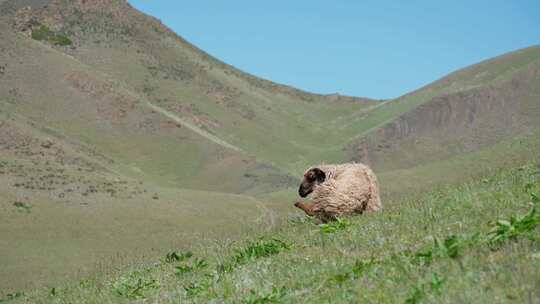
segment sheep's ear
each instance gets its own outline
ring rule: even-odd
[[[315,179],[316,180],[320,183],[324,182],[326,178],[326,175],[321,169],[317,168],[313,168],[312,171],[314,175]]]

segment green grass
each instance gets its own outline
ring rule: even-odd
[[[73,44],[72,40],[63,34],[52,31],[45,25],[40,25],[37,29],[33,29],[31,35],[32,39],[40,41],[45,41],[55,45],[62,46],[67,46]]]
[[[0,284],[3,294],[53,284],[122,267],[135,261],[147,261],[160,254],[164,254],[171,246],[186,247],[209,236],[231,238],[236,236],[248,227],[265,227],[270,221],[270,213],[261,202],[247,196],[159,187],[147,182],[130,180],[99,171],[89,171],[84,167],[41,162],[2,157],[0,161],[0,213],[3,219],[0,223],[2,234],[0,257]],[[238,210],[242,210],[242,217],[238,218]]]
[[[540,266],[540,221],[538,193],[540,193],[540,166],[533,164],[508,170],[457,186],[450,186],[399,200],[387,201],[383,212],[344,219],[329,226],[316,226],[309,218],[291,217],[288,223],[268,233],[247,235],[242,240],[201,247],[194,246],[189,253],[170,253],[152,266],[143,266],[114,275],[84,280],[79,283],[56,287],[52,296],[50,289],[28,293],[19,298],[21,302],[44,303],[120,303],[135,299],[164,303],[192,302],[249,303],[311,303],[315,302],[342,303],[358,302],[381,303],[409,303],[432,302],[440,303],[471,302],[479,303],[510,302],[521,303],[538,301],[540,297],[538,270]]]
[[[261,80],[214,59],[165,29],[159,22],[126,7],[124,1],[104,2],[83,11],[77,6],[92,2],[61,1],[43,14],[61,18],[54,31],[44,26],[35,27],[30,39],[13,31],[12,19],[0,17],[0,30],[6,51],[0,53],[0,61],[5,62],[0,75],[0,141],[0,210],[2,238],[0,244],[0,286],[5,298],[23,298],[19,290],[31,290],[37,286],[50,286],[44,294],[26,293],[38,302],[116,302],[146,299],[207,301],[212,297],[232,302],[263,303],[354,296],[347,292],[333,296],[375,272],[374,277],[394,277],[394,270],[383,265],[370,252],[404,253],[386,243],[389,239],[404,246],[440,244],[446,249],[453,241],[469,240],[459,231],[440,231],[435,225],[430,226],[433,240],[427,241],[415,235],[428,236],[426,230],[417,231],[416,222],[425,205],[452,218],[467,219],[465,209],[457,208],[455,215],[422,193],[422,204],[396,199],[410,193],[429,191],[442,184],[456,182],[537,159],[538,133],[523,135],[534,127],[527,124],[518,140],[501,142],[464,155],[438,153],[433,141],[415,153],[408,142],[387,157],[390,170],[378,171],[387,208],[385,213],[316,226],[298,217],[273,234],[260,235],[248,232],[272,229],[291,213],[297,179],[305,168],[315,163],[348,161],[347,146],[435,97],[476,88],[512,84],[513,77],[531,76],[532,67],[540,61],[540,47],[525,49],[461,70],[416,92],[382,103],[373,100],[339,101]],[[391,299],[429,299],[450,284],[453,270],[424,273],[412,266],[411,274],[395,273],[403,278],[414,277],[414,281],[393,287],[411,291]],[[476,203],[487,209],[484,215],[473,215],[472,227],[499,215],[488,212],[488,203]],[[524,211],[499,228],[521,231]],[[51,48],[38,41],[59,45],[77,44],[78,48]],[[76,285],[61,287],[64,281],[92,277]],[[383,290],[394,286],[380,281],[368,281]],[[147,265],[157,254],[163,257],[154,268]],[[6,125],[21,131],[21,136],[5,132]],[[441,227],[452,230],[455,225],[442,219]],[[243,233],[246,239],[243,243],[229,243]],[[224,238],[223,244],[205,247],[216,239]],[[51,149],[41,146],[44,141],[55,142]],[[125,268],[135,262],[141,264],[126,272]],[[524,198],[507,196],[518,204]],[[416,154],[422,161],[408,157],[407,153]],[[449,190],[448,198],[460,196]],[[493,210],[508,211],[504,205]],[[529,92],[538,93],[532,84]],[[429,218],[417,223],[429,224]]]
[[[4,84],[6,92],[22,82],[28,82],[25,103],[19,103],[9,109],[29,118],[42,119],[39,123],[52,127],[69,138],[85,142],[115,159],[127,169],[123,173],[133,176],[141,174],[168,186],[180,184],[184,187],[205,190],[236,192],[270,192],[281,186],[276,178],[263,181],[243,178],[244,173],[251,174],[254,168],[267,167],[259,176],[297,176],[314,163],[325,162],[343,162],[349,159],[344,151],[348,145],[434,97],[509,80],[516,71],[525,71],[532,63],[539,62],[539,48],[526,49],[465,69],[417,91],[379,106],[379,102],[371,100],[353,103],[345,102],[332,102],[318,95],[302,94],[311,98],[299,98],[297,94],[284,93],[283,86],[257,85],[254,78],[207,56],[181,39],[166,35],[144,16],[127,14],[124,22],[136,24],[138,29],[123,39],[102,36],[116,23],[106,15],[88,13],[85,17],[91,31],[78,33],[77,41],[83,46],[82,51],[68,50],[69,58],[57,50],[47,53],[22,41],[20,37],[7,37],[22,64]],[[129,96],[141,99],[122,121],[112,123],[102,117],[96,118],[95,107],[89,106],[102,96],[79,92],[67,83],[55,81],[66,78],[66,71],[85,74],[84,82],[89,88],[112,87],[116,94],[106,94],[98,107],[114,113],[119,100]],[[157,130],[140,130],[140,126],[165,124],[168,119],[142,106],[146,102],[167,111],[205,132],[196,133],[186,127],[164,132]],[[255,158],[256,164],[242,168],[233,161],[216,159],[211,156],[221,153],[237,161]],[[240,148],[241,152],[225,149],[200,133]],[[73,112],[82,113],[80,118],[67,121],[62,119]],[[94,43],[94,38],[108,43]],[[80,18],[68,14],[67,18]]]
[[[540,129],[536,129],[528,134],[500,142],[490,147],[480,149],[474,152],[466,153],[454,156],[443,160],[427,162],[405,169],[378,172],[378,177],[381,184],[383,196],[391,198],[398,197],[405,194],[426,191],[447,184],[454,184],[471,178],[475,178],[500,169],[514,167],[529,161],[540,162],[540,155],[534,152],[540,148]]]

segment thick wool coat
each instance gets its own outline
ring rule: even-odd
[[[314,205],[313,210],[320,219],[331,219],[339,216],[353,214],[360,214],[364,212],[372,212],[381,210],[382,206],[377,178],[373,172],[368,166],[358,163],[346,163],[348,164],[330,165],[321,165],[310,168],[318,168],[323,171],[326,175],[325,181],[315,186],[311,195],[311,199]]]

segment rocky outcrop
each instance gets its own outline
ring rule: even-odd
[[[540,65],[534,65],[525,71],[515,75],[511,79],[501,83],[437,97],[380,128],[373,133],[349,146],[348,154],[351,160],[372,164],[376,169],[397,169],[409,167],[422,162],[440,159],[490,146],[540,126],[540,122],[537,117],[540,113],[540,96],[537,88],[540,87]],[[399,153],[406,148],[409,153]]]

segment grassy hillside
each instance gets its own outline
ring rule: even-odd
[[[453,156],[472,152],[493,146],[502,141],[525,135],[540,126],[540,54],[540,47],[532,47],[496,58],[455,73],[424,88],[392,102],[397,104],[411,102],[437,91],[436,95],[430,97],[428,101],[410,111],[405,113],[373,132],[350,144],[348,154],[351,159],[367,162],[380,172],[409,168],[431,162],[441,161]]]
[[[252,226],[271,224],[273,220],[262,203],[250,197],[239,195],[162,187],[146,180],[136,180],[114,173],[109,159],[84,146],[55,139],[47,129],[40,129],[25,121],[0,112],[0,195],[0,213],[3,219],[0,224],[1,237],[0,246],[0,285],[3,292],[22,289],[28,289],[55,281],[88,275],[103,267],[100,262],[113,260],[120,265],[136,260],[148,259],[169,246],[187,246],[204,235],[231,237]],[[243,210],[241,219],[235,210]]]
[[[499,170],[538,161],[540,115],[540,46],[517,51],[468,67],[398,99],[384,101],[336,95],[317,95],[261,79],[219,61],[182,39],[157,20],[134,9],[124,0],[75,1],[55,0],[0,0],[0,219],[0,295],[45,285],[58,287],[61,282],[98,273],[103,275],[136,261],[143,265],[172,248],[183,250],[205,244],[216,238],[233,239],[251,230],[255,233],[279,226],[292,212],[298,178],[305,168],[316,163],[361,160],[372,164],[378,175],[390,213],[354,221],[367,224],[399,214],[400,198],[444,184],[454,184]],[[279,234],[299,245],[301,237],[315,241],[309,229],[319,229],[304,222],[282,227]],[[112,296],[110,286],[83,289],[91,302],[123,301]],[[149,295],[157,298],[184,290],[167,276],[162,287]],[[233,277],[219,295],[233,294],[239,286]],[[286,291],[285,299],[293,299],[307,293]],[[253,299],[272,288],[254,289]],[[72,290],[66,297],[86,297]],[[314,295],[326,288],[320,281]],[[273,297],[281,295],[282,286],[278,286]],[[209,254],[208,261],[219,257]]]
[[[141,171],[170,184],[187,183],[186,187],[193,188],[242,192],[254,186],[253,179],[242,175],[226,176],[234,172],[242,173],[242,161],[250,160],[247,176],[257,176],[256,185],[264,183],[261,179],[268,175],[299,173],[307,164],[301,161],[319,144],[330,145],[339,143],[339,134],[319,123],[374,105],[375,101],[365,99],[315,95],[268,82],[241,72],[207,55],[177,36],[157,21],[136,11],[123,1],[111,1],[86,3],[77,1],[53,1],[48,8],[16,14],[20,30],[30,27],[32,33],[44,26],[69,38],[74,43],[68,47],[52,46],[49,56],[43,57],[44,41],[36,42],[14,34],[10,43],[13,56],[7,62],[24,62],[30,68],[40,67],[34,76],[44,81],[67,79],[68,83],[51,83],[31,84],[41,89],[48,87],[70,91],[56,94],[73,101],[69,104],[56,105],[67,111],[79,113],[81,101],[89,96],[73,96],[73,94],[105,97],[107,105],[101,112],[109,112],[109,118],[119,125],[134,124],[155,125],[144,112],[139,114],[134,105],[153,111],[164,119],[184,128],[183,132],[170,131],[176,139],[187,133],[195,135],[189,151],[183,151],[185,143],[179,148],[168,149],[172,155],[160,155],[149,160],[141,156],[122,155],[117,157],[121,162],[136,164]],[[73,133],[69,136],[82,140],[102,149],[107,154],[125,150],[116,139],[104,143]],[[35,103],[62,103],[54,97],[31,92],[27,102],[32,108]],[[209,143],[233,160],[215,160],[193,154],[207,154]],[[204,168],[223,168],[199,178],[190,174],[188,179],[182,172],[201,172]],[[15,70],[7,68],[6,78],[20,81],[22,77],[11,74],[19,72],[24,75],[29,72],[17,66]],[[224,188],[220,181],[223,175],[238,182],[230,188]],[[57,115],[56,109],[38,108],[41,116]],[[107,89],[122,90],[122,96],[103,96]],[[55,126],[65,132],[71,131],[72,125]],[[58,61],[68,61],[75,67],[72,71]],[[30,109],[16,106],[14,110],[26,114]],[[276,180],[269,180],[265,190],[275,187]],[[86,132],[97,128],[92,126],[84,126]],[[208,178],[212,173],[219,176],[213,181]],[[160,141],[149,147],[164,146]],[[45,77],[45,73],[55,73],[54,77]],[[177,154],[184,155],[184,160],[178,160]],[[16,85],[6,84],[6,91]],[[89,118],[95,118],[96,114],[89,112]],[[157,158],[162,160],[162,164],[156,163]],[[125,141],[134,142],[129,136]],[[302,165],[292,166],[295,161]],[[32,27],[34,21],[40,25]]]
[[[2,293],[86,275],[99,269],[102,262],[112,258],[122,264],[148,256],[172,244],[190,244],[201,235],[232,236],[251,228],[274,222],[264,203],[239,193],[260,193],[282,188],[294,182],[285,169],[276,168],[272,162],[246,149],[246,145],[274,147],[276,155],[286,155],[294,144],[283,142],[268,144],[288,132],[301,139],[304,134],[290,130],[290,124],[301,126],[292,113],[284,115],[290,109],[300,112],[309,106],[323,117],[334,115],[370,105],[374,101],[336,96],[318,96],[274,84],[245,74],[210,57],[176,36],[158,22],[135,11],[122,1],[85,2],[81,1],[3,1],[0,19],[0,31],[3,42],[0,46],[0,177],[0,215],[10,220],[3,221],[0,273]],[[278,116],[283,116],[289,126],[282,124]],[[126,27],[135,28],[135,32],[126,31]],[[301,115],[308,118],[310,109]],[[164,88],[151,88],[154,83]],[[244,95],[242,103],[237,99]]]
[[[385,171],[377,171],[377,176],[380,184],[383,201],[390,200],[395,200],[406,195],[412,195],[425,192],[440,186],[460,184],[466,181],[477,179],[486,174],[492,174],[502,169],[516,167],[528,162],[540,162],[540,154],[536,153],[540,148],[540,129],[535,129],[526,134],[502,141],[492,146],[482,148],[473,152],[457,154],[439,161],[427,161],[408,168]],[[283,203],[295,201],[297,197],[297,188],[285,189],[266,194],[258,195],[258,199],[265,202],[267,206],[283,215],[290,213],[290,206]],[[408,150],[403,150],[402,156],[408,155]]]
[[[262,235],[253,235],[244,240],[169,252],[152,266],[146,266],[117,274],[88,279],[63,287],[55,287],[29,294],[14,294],[15,302],[50,303],[121,303],[135,300],[165,303],[191,302],[250,303],[306,303],[321,302],[344,303],[356,302],[383,303],[405,303],[434,302],[438,303],[477,302],[534,303],[540,299],[538,266],[540,267],[539,253],[540,201],[540,166],[532,164],[499,173],[455,187],[443,187],[424,194],[387,202],[385,212],[343,220],[329,225],[317,226],[302,217],[291,218],[288,224]]]
[[[69,113],[87,112],[89,116],[53,126],[71,138],[86,142],[114,158],[127,169],[124,173],[134,176],[143,174],[166,185],[208,190],[234,192],[268,192],[292,183],[291,176],[296,176],[314,162],[339,162],[351,159],[363,159],[363,154],[357,151],[364,146],[357,142],[376,129],[382,127],[419,106],[441,96],[475,89],[493,92],[492,85],[501,91],[509,91],[507,87],[516,77],[528,73],[540,58],[538,48],[523,50],[497,58],[457,72],[426,87],[397,99],[381,103],[374,100],[314,95],[256,78],[212,58],[173,33],[158,21],[136,11],[123,1],[85,2],[52,1],[47,9],[37,9],[31,13],[18,13],[18,30],[32,20],[68,37],[73,43],[70,47],[48,46],[49,56],[43,57],[42,48],[50,43],[22,39],[21,34],[10,37],[11,55],[6,62],[27,63],[42,83],[36,84],[35,78],[30,85],[46,91],[63,90],[52,95],[34,91],[14,98],[26,99],[25,106],[18,104],[10,109],[28,117],[32,110],[40,112],[31,119],[43,118],[43,124],[50,124],[49,116],[67,116],[59,108]],[[4,78],[17,82],[5,82],[4,95],[21,85],[29,71],[17,66],[8,66]],[[428,141],[418,155],[431,154],[443,158],[453,155],[456,151],[447,148],[435,149],[437,144]],[[103,101],[96,109],[82,108],[83,101],[98,97]],[[491,144],[505,138],[488,135],[481,139],[471,136],[471,141],[486,141]],[[391,139],[374,138],[368,149],[387,144]],[[388,159],[402,159],[390,153],[383,153],[381,163],[389,164]],[[159,140],[153,135],[168,127],[168,136]],[[89,126],[97,118],[112,125]],[[483,124],[476,133],[492,130],[491,126]],[[419,163],[419,159],[406,159],[406,166]],[[67,69],[64,62],[69,59],[77,68]],[[402,142],[392,141],[400,154]],[[529,100],[536,101],[535,93],[527,92]],[[405,165],[398,163],[388,169],[401,169]],[[57,70],[55,77],[45,77],[45,73],[52,73]],[[223,184],[222,180],[235,180],[234,184]],[[432,138],[441,138],[440,134],[428,134]],[[36,103],[47,104],[47,107],[35,107]],[[536,115],[536,109],[530,112],[530,118]],[[148,112],[161,118],[149,118]],[[135,131],[139,133],[135,137],[127,131]],[[525,79],[532,88],[535,82]],[[511,129],[505,135],[516,135]],[[139,153],[141,145],[145,147],[145,152]],[[428,109],[428,115],[438,109]],[[50,80],[65,79],[61,83]],[[224,154],[215,160],[215,154]],[[67,105],[63,99],[72,100]],[[138,149],[130,149],[136,143]],[[82,129],[86,134],[76,133]]]
[[[242,176],[247,173],[265,172],[264,176],[280,175],[275,168],[256,161],[250,156],[230,147],[206,132],[202,132],[203,136],[189,128],[190,124],[185,124],[157,111],[146,100],[103,73],[97,71],[73,58],[30,39],[25,39],[14,33],[8,32],[5,39],[11,47],[10,51],[2,53],[2,57],[8,62],[0,88],[2,95],[2,109],[53,130],[68,139],[85,143],[113,160],[117,170],[124,174],[138,178],[149,178],[169,186],[181,184],[185,188],[224,190],[235,192],[244,191],[254,186],[254,181]],[[218,183],[222,179],[233,179],[237,181],[235,185]],[[194,172],[202,174],[208,171],[205,176],[196,176]]]

